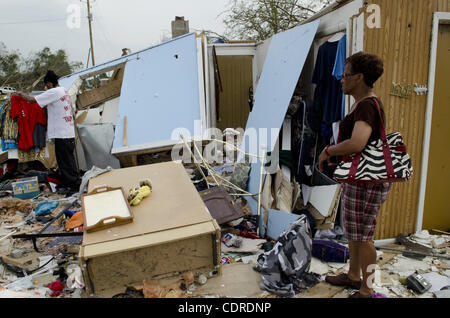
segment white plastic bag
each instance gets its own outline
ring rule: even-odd
[[[85,286],[82,274],[81,269],[78,265],[74,264],[72,264],[67,267],[66,272],[68,276],[66,283],[67,287],[71,289],[82,288],[86,287]]]

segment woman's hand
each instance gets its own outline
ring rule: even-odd
[[[331,157],[328,152],[328,147],[323,150],[324,151],[320,154],[319,159],[319,169],[322,173],[324,170],[324,163],[326,160],[329,164],[330,163],[330,159]]]

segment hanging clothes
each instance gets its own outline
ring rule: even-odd
[[[345,68],[346,56],[347,52],[346,47],[347,49],[347,37],[345,34],[339,41],[334,68],[332,74],[336,79],[340,81],[342,80]],[[341,119],[345,117],[345,95],[342,91],[342,100],[341,115]]]
[[[300,184],[304,184],[311,185],[311,173],[307,172],[308,167],[314,167],[315,152],[317,136],[316,130],[311,127],[320,127],[319,123],[315,117],[314,106],[313,102],[310,100],[306,100],[301,103],[296,115],[293,118],[293,123],[294,135],[293,142],[296,147],[295,155],[298,158],[296,164],[297,164],[296,181]]]
[[[339,41],[333,42],[328,42],[328,41],[320,46],[314,71],[312,82],[317,85],[316,90],[316,96],[320,96],[320,103],[323,114],[322,120],[324,124],[329,125],[342,119],[342,85],[340,80],[333,76],[333,71],[335,67],[339,43]]]
[[[11,149],[17,149],[18,145],[17,146],[18,138],[18,126],[17,121],[10,117],[11,105],[11,101],[8,97],[4,102],[0,110],[0,136],[2,147],[2,152]]]
[[[18,149],[27,152],[34,147],[33,134],[36,124],[47,125],[47,120],[46,115],[43,109],[36,103],[29,103],[21,97],[17,96],[12,96],[11,101],[11,108],[10,117],[14,119],[17,118],[18,125],[19,137]]]

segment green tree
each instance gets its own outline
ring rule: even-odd
[[[227,29],[226,34],[228,38],[240,40],[250,40],[261,41],[267,39],[273,35],[291,28],[313,15],[332,2],[332,0],[230,0],[228,9],[224,13],[226,16],[223,21]]]
[[[7,51],[5,45],[1,42],[0,49],[0,86],[11,86],[19,90],[44,90],[44,85],[42,80],[48,70],[51,69],[60,76],[68,75],[81,68],[82,62],[69,62],[68,57],[65,51],[61,49],[53,52],[47,47],[33,54],[28,58],[23,58],[20,53]]]
[[[5,86],[8,82],[15,81],[19,76],[19,66],[21,62],[20,59],[20,54],[16,52],[9,52],[4,44],[5,43],[0,42],[0,85]]]

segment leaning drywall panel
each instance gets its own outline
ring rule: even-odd
[[[191,133],[191,137],[200,132],[195,131],[195,122],[201,122],[199,90],[197,44],[195,33],[166,43],[141,53],[139,59],[131,60],[126,64],[115,134],[113,153],[128,153],[131,147],[143,149],[142,145],[150,145],[155,142],[166,140],[173,140],[174,129],[183,128]],[[124,120],[127,116],[127,144],[124,146]]]
[[[290,102],[309,51],[311,45],[316,33],[320,21],[316,21],[309,24],[302,25],[274,36],[271,41],[260,80],[255,93],[255,104],[247,123],[245,137],[242,149],[253,155],[259,155],[261,152],[261,147],[265,147],[266,151],[271,152],[276,141]],[[259,193],[260,168],[261,166],[260,159],[258,162],[252,164],[252,168],[250,174],[249,191],[252,193]],[[255,134],[257,135],[257,142],[255,145]]]
[[[276,141],[290,102],[320,22],[318,20],[311,23],[300,26],[276,35],[271,39],[270,44],[255,94],[255,106],[250,114],[246,129],[246,141],[242,148],[248,153],[259,156],[261,147],[265,147],[266,151],[272,151]],[[261,212],[260,223],[260,233],[269,235],[276,239],[282,230],[298,217],[289,213],[270,210],[267,218],[272,221],[268,225],[267,231],[261,226],[264,222],[263,212]],[[259,193],[261,166],[260,159],[257,163],[252,163],[249,181],[249,193]],[[258,209],[256,202],[249,200],[250,205],[255,215]],[[256,147],[252,143],[252,133],[258,135]]]
[[[265,233],[266,236],[275,240],[277,240],[280,235],[289,227],[289,225],[296,221],[299,217],[299,215],[294,214],[280,211],[276,210],[269,210],[267,221],[267,230],[261,231],[261,233]],[[265,211],[263,209],[261,212],[261,225],[264,220]]]
[[[265,146],[269,152],[274,145],[269,145],[268,139],[277,141],[278,135],[274,136],[270,136],[270,130],[275,129],[280,129],[285,116],[311,45],[314,38],[320,21],[316,21],[309,24],[299,26],[290,30],[275,35],[272,39],[270,45],[258,85],[255,94],[255,102],[253,110],[250,114],[246,128],[246,134],[261,130],[259,129],[267,130],[267,138],[258,138],[258,147],[243,147],[252,154],[258,154],[261,146]],[[257,148],[256,153],[253,148]]]

